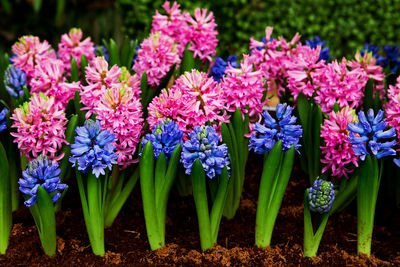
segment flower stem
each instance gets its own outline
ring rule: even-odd
[[[12,216],[11,195],[10,188],[11,188],[8,170],[9,166],[5,150],[2,144],[0,142],[0,204],[0,254],[5,254],[9,243],[9,238],[11,230],[12,222]]]
[[[375,156],[372,157],[367,154],[365,161],[361,163],[360,170],[360,178],[358,182],[357,195],[357,247],[358,253],[363,253],[370,257],[374,219],[376,204],[380,181],[380,174],[377,160]]]

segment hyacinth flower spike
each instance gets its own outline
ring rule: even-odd
[[[373,109],[369,109],[366,116],[362,110],[358,114],[359,123],[350,123],[347,128],[349,131],[349,136],[348,138],[352,145],[353,151],[359,156],[362,161],[359,168],[359,178],[357,188],[357,247],[358,253],[362,253],[370,256],[371,252],[371,247],[375,210],[377,198],[383,167],[383,161],[378,162],[383,157],[395,155],[396,151],[392,148],[397,142],[392,138],[396,136],[396,132],[394,128],[386,129],[388,125],[384,118],[384,112],[380,109],[375,117]]]
[[[228,150],[225,144],[218,145],[221,138],[212,126],[198,126],[189,134],[190,139],[184,143],[181,158],[186,174],[191,174],[193,193],[198,219],[201,247],[204,251],[216,245],[221,218],[225,204],[229,185],[229,176],[228,171],[230,162],[228,156]],[[210,203],[207,192],[209,192],[211,200]],[[209,209],[209,203],[213,204]]]
[[[154,128],[151,134],[147,134],[142,141],[143,150],[140,159],[140,180],[142,195],[144,215],[146,224],[147,234],[151,249],[155,250],[165,245],[165,220],[169,193],[174,182],[177,172],[181,151],[181,144],[183,133],[175,122],[169,119],[167,119],[157,124]]]
[[[103,130],[99,121],[90,120],[85,121],[84,126],[76,128],[75,143],[71,145],[71,154],[70,161],[76,169],[76,176],[87,230],[93,253],[99,256],[105,256],[104,239],[105,203],[107,196],[109,185],[109,171],[114,163],[116,165],[118,156],[115,153],[115,147],[113,144],[115,141],[115,135],[106,130]]]
[[[313,186],[306,190],[304,201],[304,257],[312,257],[316,256],[320,242],[328,220],[331,208],[335,198],[335,191],[332,183],[321,179],[316,179]],[[318,229],[315,232],[314,229]]]
[[[23,173],[23,178],[19,179],[20,191],[23,193],[26,200],[24,204],[28,206],[33,216],[38,230],[41,243],[45,253],[49,256],[53,256],[56,252],[56,231],[55,208],[54,204],[63,196],[59,191],[64,191],[63,195],[66,191],[67,185],[59,183],[61,182],[59,176],[61,171],[57,163],[53,163],[46,157],[41,155],[31,162],[28,163],[27,168]]]
[[[292,170],[295,152],[300,147],[299,140],[302,135],[302,129],[300,125],[295,125],[297,118],[291,115],[292,111],[291,107],[284,104],[278,104],[276,111],[277,120],[270,115],[266,109],[263,114],[264,120],[263,125],[257,122],[250,140],[249,148],[254,150],[256,153],[264,155],[264,159],[263,170],[260,185],[256,217],[255,238],[255,242],[258,247],[264,248],[270,245],[273,229],[290,176]]]

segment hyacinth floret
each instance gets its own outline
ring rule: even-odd
[[[77,163],[78,167],[78,170],[86,173],[90,171],[98,178],[101,174],[105,175],[104,169],[108,167],[111,171],[112,164],[116,164],[118,156],[115,153],[115,147],[113,143],[115,142],[115,135],[107,130],[102,130],[101,124],[99,120],[94,121],[90,119],[84,122],[84,126],[76,128],[76,132],[75,143],[71,145],[71,152],[72,156],[68,159],[72,163],[74,168]]]
[[[396,136],[396,132],[394,128],[386,129],[388,125],[384,118],[384,112],[380,109],[375,118],[373,109],[369,109],[366,117],[364,111],[360,111],[358,114],[359,123],[349,123],[347,128],[350,132],[348,138],[353,146],[353,150],[356,155],[360,156],[361,160],[365,160],[366,155],[373,154],[378,159],[386,156],[395,155],[396,151],[392,147],[396,144],[396,140],[380,142],[382,138],[388,140]]]
[[[301,125],[295,125],[297,118],[291,115],[292,113],[292,107],[285,104],[278,104],[276,110],[276,115],[277,119],[274,119],[266,109],[263,113],[264,121],[264,125],[257,122],[254,128],[251,138],[250,137],[249,149],[253,149],[255,153],[264,154],[272,149],[277,141],[282,140],[282,150],[287,151],[293,145],[297,151],[300,146],[299,141],[303,131]]]
[[[15,98],[21,98],[24,96],[24,92],[23,87],[26,86],[26,81],[27,77],[25,73],[20,69],[11,65],[9,65],[5,72],[4,79],[5,88],[10,95]]]
[[[387,64],[387,59],[378,53],[380,49],[380,46],[375,46],[371,44],[367,43],[365,43],[364,48],[360,53],[362,57],[363,56],[367,53],[372,52],[373,57],[376,59],[376,64],[382,66],[386,66]]]
[[[152,143],[154,155],[154,158],[157,159],[161,153],[165,154],[167,161],[171,158],[173,152],[177,145],[182,142],[183,132],[179,129],[179,125],[174,122],[173,120],[169,119],[165,119],[156,125],[153,129],[151,134],[146,134],[142,142],[142,149],[149,140]]]
[[[236,61],[238,56],[236,55],[232,55],[234,56],[228,56],[227,62],[223,61],[225,60],[220,57],[217,57],[213,66],[212,66],[210,74],[209,74],[215,81],[220,82],[223,77],[228,66],[228,62],[231,67],[236,68],[238,67],[238,65]]]
[[[326,43],[326,41],[319,38],[319,36],[315,36],[313,39],[307,40],[305,42],[306,45],[316,50],[317,46],[320,46],[321,48],[319,59],[320,60],[330,61],[331,57],[329,53],[329,46],[324,47]]]
[[[335,193],[334,186],[331,182],[321,179],[317,179],[313,184],[313,186],[308,189],[308,199],[309,207],[311,211],[320,213],[321,214],[326,213],[330,211],[335,198]]]
[[[8,110],[7,108],[3,108],[1,112],[0,113],[0,132],[2,132],[7,129],[7,116]]]
[[[28,207],[29,207],[35,204],[37,199],[37,191],[40,186],[45,189],[48,193],[52,193],[58,190],[64,190],[67,185],[61,183],[59,176],[61,172],[58,164],[53,162],[46,157],[41,155],[34,160],[28,163],[26,170],[22,174],[23,178],[19,179],[19,190],[24,194],[31,197],[23,203]],[[60,197],[61,193],[57,192],[51,196],[51,198],[54,204]]]
[[[199,159],[207,176],[211,179],[218,175],[220,175],[222,170],[226,165],[229,171],[229,165],[230,163],[228,155],[228,150],[226,144],[217,145],[222,136],[217,134],[214,128],[210,126],[197,126],[190,134],[190,139],[183,144],[183,149],[181,157],[181,161],[184,166],[186,174],[191,174],[192,166],[195,160]]]
[[[400,53],[398,45],[392,45],[390,46],[384,46],[384,50],[386,57],[387,60],[386,65],[382,66],[385,67],[386,67],[387,64],[389,64],[390,70],[390,72],[395,73],[396,73],[398,69],[400,66],[400,58],[399,60]]]

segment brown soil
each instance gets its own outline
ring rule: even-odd
[[[205,252],[201,252],[193,197],[181,198],[174,190],[171,194],[168,209],[166,247],[153,252],[150,250],[146,234],[141,201],[140,186],[136,186],[135,190],[112,227],[105,230],[107,255],[103,258],[92,255],[85,227],[78,194],[73,185],[63,202],[63,210],[57,214],[58,251],[56,256],[49,258],[42,251],[36,228],[28,209],[24,207],[14,214],[14,226],[10,240],[10,245],[6,255],[0,257],[0,265],[51,266],[59,265],[78,266],[94,266],[123,264],[127,265],[223,265],[282,266],[295,265],[342,266],[348,265],[357,266],[400,266],[400,215],[397,209],[382,203],[378,204],[372,249],[374,254],[369,258],[356,255],[356,212],[354,203],[340,214],[331,216],[322,239],[317,258],[312,259],[304,258],[302,254],[303,230],[303,193],[307,186],[307,180],[300,170],[295,166],[276,224],[271,247],[264,250],[254,247],[254,225],[260,173],[260,159],[252,156],[249,163],[244,192],[239,211],[233,220],[222,220],[218,241],[219,245]]]

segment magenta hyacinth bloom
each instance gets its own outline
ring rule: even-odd
[[[90,37],[88,37],[82,41],[83,34],[81,29],[77,28],[72,28],[68,34],[63,34],[61,37],[61,41],[58,45],[59,49],[57,53],[58,57],[63,61],[65,70],[69,73],[71,66],[71,55],[77,63],[78,68],[80,68],[80,64],[81,56],[84,55],[90,63],[94,59],[95,55],[95,49],[93,44],[91,41]]]
[[[13,65],[24,71],[27,76],[28,84],[29,84],[31,78],[34,77],[35,71],[35,67],[41,64],[42,61],[51,58],[56,58],[56,54],[51,48],[50,44],[46,41],[40,42],[39,38],[35,36],[22,36],[12,47],[12,51],[15,55],[12,59]]]
[[[194,57],[198,57],[202,60],[212,62],[212,56],[215,56],[218,43],[216,27],[217,25],[214,18],[213,12],[210,11],[207,16],[207,9],[203,9],[197,8],[194,13],[194,20],[191,16],[188,21],[191,29],[191,34],[190,45],[189,50],[194,52]]]
[[[351,166],[358,166],[359,157],[353,152],[352,145],[348,140],[348,132],[347,127],[349,123],[354,123],[357,119],[355,112],[355,110],[346,107],[336,113],[333,111],[329,114],[329,118],[325,119],[324,123],[321,127],[321,137],[325,145],[321,147],[322,156],[320,161],[326,165],[322,170],[323,173],[329,170],[332,172],[332,176],[339,178],[343,177],[349,178],[348,174],[353,172],[354,170]]]
[[[85,72],[86,76],[87,86],[82,86],[80,94],[81,98],[81,102],[85,105],[84,109],[88,110],[86,117],[88,118],[93,113],[93,109],[97,106],[103,94],[107,89],[111,89],[113,87],[119,87],[123,84],[118,79],[122,72],[120,68],[116,65],[112,66],[110,70],[108,68],[108,62],[102,57],[97,57],[93,60],[92,65],[86,67],[86,71]]]
[[[318,88],[318,84],[315,83],[317,72],[317,70],[322,68],[326,65],[324,60],[319,60],[320,55],[321,47],[319,46],[315,49],[299,44],[296,49],[296,53],[291,59],[286,62],[288,69],[287,73],[288,79],[288,87],[293,97],[296,102],[298,95],[301,91],[306,97],[310,98],[315,92]]]
[[[187,72],[182,75],[175,81],[175,85],[168,90],[163,90],[159,97],[155,97],[149,106],[149,116],[148,121],[151,129],[162,120],[169,118],[176,122],[185,135],[183,139],[187,138],[187,134],[191,132],[195,126],[205,125],[209,121],[218,125],[222,122],[226,122],[227,118],[224,112],[224,107],[226,100],[224,99],[222,90],[218,83],[214,81],[212,77],[208,77],[206,73],[203,73],[193,69],[192,72]]]
[[[359,68],[350,71],[347,67],[347,63],[344,58],[340,63],[336,60],[317,71],[318,80],[316,81],[320,87],[314,100],[321,106],[321,110],[326,113],[330,112],[335,103],[338,103],[339,107],[343,108],[347,106],[351,108],[356,108],[362,105],[362,100],[364,96],[364,88],[368,80],[368,76],[363,69]]]
[[[134,93],[130,87],[125,85],[118,87],[114,87],[108,90],[103,94],[98,106],[95,108],[97,115],[96,119],[100,121],[103,129],[115,134],[116,140],[114,144],[116,148],[115,152],[118,157],[117,161],[120,166],[125,167],[137,161],[133,158],[137,147],[140,141],[141,132],[143,127],[142,108],[139,98],[135,97]]]
[[[155,87],[159,85],[161,81],[165,76],[173,65],[174,63],[179,64],[181,60],[180,60],[176,46],[173,39],[168,36],[163,34],[159,32],[155,32],[150,34],[149,38],[143,40],[141,47],[137,52],[138,55],[135,61],[133,68],[140,78],[142,77],[143,71],[146,71],[148,82],[151,86]]]
[[[389,85],[388,93],[388,97],[389,101],[387,102],[385,106],[386,118],[387,123],[395,129],[397,133],[398,138],[400,138],[400,75],[397,79],[397,82],[395,86]]]
[[[264,87],[265,83],[263,80],[262,71],[253,71],[253,64],[251,63],[248,55],[244,55],[244,57],[238,68],[231,67],[230,63],[225,72],[225,75],[221,83],[224,98],[226,101],[226,110],[233,113],[238,107],[243,114],[248,113],[252,122],[257,121],[261,118],[261,114],[263,111],[263,107],[266,103],[266,100],[262,102],[263,93],[266,89]]]
[[[37,66],[34,78],[31,81],[31,93],[37,93],[41,92],[45,95],[50,97],[52,95],[55,99],[55,103],[59,105],[60,109],[64,109],[67,105],[69,100],[73,98],[76,91],[80,91],[80,82],[76,82],[68,83],[63,75],[64,73],[64,65],[62,61],[57,59],[50,59],[46,60],[43,60],[41,64]]]
[[[190,27],[187,22],[190,18],[190,14],[186,11],[182,13],[179,5],[175,1],[170,7],[170,2],[166,1],[163,5],[164,10],[166,11],[167,15],[160,14],[157,10],[153,17],[151,33],[159,32],[172,38],[177,45],[178,52],[180,57],[182,57],[185,48],[191,37],[191,32]]]
[[[63,144],[68,144],[65,139],[65,132],[67,121],[64,111],[55,103],[55,98],[46,96],[41,93],[37,94],[33,94],[29,102],[25,102],[21,107],[15,109],[11,117],[13,121],[11,128],[16,128],[16,132],[11,132],[11,135],[15,138],[14,142],[18,144],[18,148],[31,160],[38,157],[41,154],[52,160],[59,160],[63,158],[64,154],[58,154]]]

